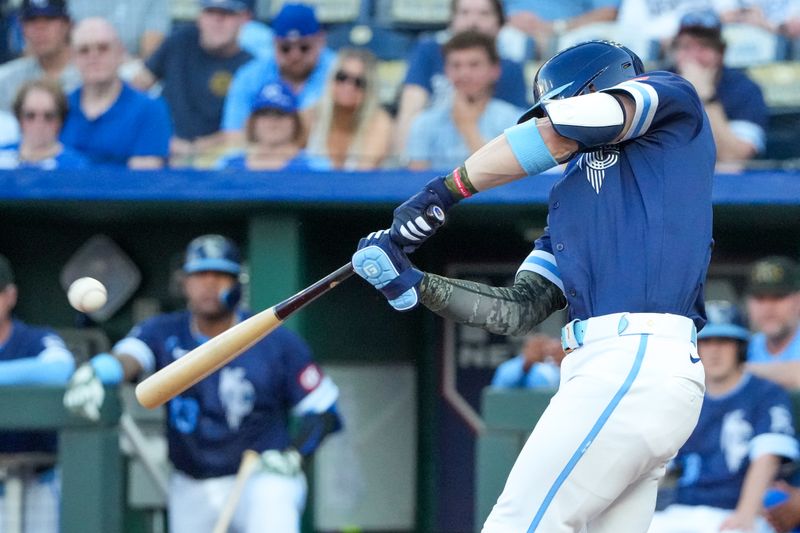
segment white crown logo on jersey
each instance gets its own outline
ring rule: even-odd
[[[587,179],[598,195],[601,189],[605,176],[605,170],[611,167],[617,163],[619,158],[619,149],[616,147],[604,147],[592,152],[581,154],[577,164],[581,168],[586,170]]]

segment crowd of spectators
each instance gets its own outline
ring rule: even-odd
[[[14,18],[23,42],[19,57],[0,65],[0,143],[3,148],[3,169],[18,166],[61,167],[88,164],[140,169],[170,167],[220,168],[251,150],[259,150],[260,156],[244,157],[245,168],[284,168],[280,163],[256,164],[265,148],[254,126],[276,110],[263,104],[263,90],[278,83],[293,95],[301,122],[298,137],[287,145],[286,163],[300,150],[315,163],[299,167],[361,170],[398,167],[447,169],[512,123],[532,98],[525,72],[579,35],[584,39],[609,36],[635,49],[653,67],[673,70],[690,80],[700,94],[713,127],[720,163],[739,163],[765,155],[770,113],[759,85],[742,70],[726,66],[726,25],[744,26],[779,37],[785,58],[800,35],[800,4],[797,0],[732,2],[727,0],[687,0],[667,3],[642,0],[607,0],[551,2],[512,0],[452,0],[450,23],[435,32],[435,26],[417,30],[417,43],[408,49],[404,76],[395,88],[395,97],[387,101],[375,46],[362,39],[359,46],[329,47],[326,36],[332,25],[320,22],[312,5],[283,2],[271,18],[256,21],[255,0],[195,0],[199,12],[194,20],[171,21],[167,0],[88,2],[81,0],[20,0]],[[41,79],[56,82],[67,97],[64,118],[51,120],[59,140],[32,152],[30,120],[15,106],[27,82]],[[57,103],[61,98],[48,88]]]

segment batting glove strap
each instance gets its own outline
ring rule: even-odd
[[[445,177],[437,177],[427,183],[422,190],[395,209],[391,232],[392,239],[402,247],[405,252],[412,252],[428,238],[434,234],[438,226],[428,221],[425,214],[426,210],[431,206],[438,206],[445,214],[458,200],[445,185]]]

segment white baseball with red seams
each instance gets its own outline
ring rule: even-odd
[[[98,310],[106,304],[107,300],[107,291],[104,285],[96,279],[91,277],[83,277],[74,281],[69,288],[67,294],[70,305],[75,309],[81,312],[90,313]]]

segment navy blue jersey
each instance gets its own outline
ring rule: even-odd
[[[632,125],[622,142],[573,157],[550,193],[547,228],[520,269],[538,272],[561,288],[569,304],[570,319],[581,319],[618,312],[659,312],[688,316],[700,329],[705,322],[703,287],[712,249],[712,216],[711,193],[716,153],[710,125],[694,89],[686,80],[668,72],[652,72],[608,89],[612,93],[624,93],[635,100],[636,110]]]
[[[38,358],[45,362],[73,362],[73,357],[59,336],[49,329],[31,326],[17,320],[13,320],[11,334],[6,343],[0,346],[0,361],[7,361],[26,358]],[[31,452],[56,453],[57,436],[56,432],[12,431],[0,431],[0,453]],[[21,380],[19,384],[30,383]]]
[[[286,449],[291,441],[288,426],[290,414],[318,413],[329,409],[337,400],[338,390],[312,360],[310,350],[304,341],[288,329],[278,328],[218,371],[202,380],[168,403],[168,428],[169,458],[177,469],[195,478],[205,478],[235,474],[244,450]],[[133,328],[127,337],[115,345],[113,351],[134,356],[146,371],[159,370],[208,340],[190,327],[190,313],[185,311],[154,317]]]
[[[691,505],[704,505],[733,510],[737,504],[744,478],[751,461],[765,454],[772,454],[791,460],[798,458],[798,444],[794,435],[793,420],[789,396],[780,386],[761,378],[746,374],[735,389],[720,398],[706,394],[697,426],[675,459],[675,465],[683,471],[678,483],[676,503]]]

